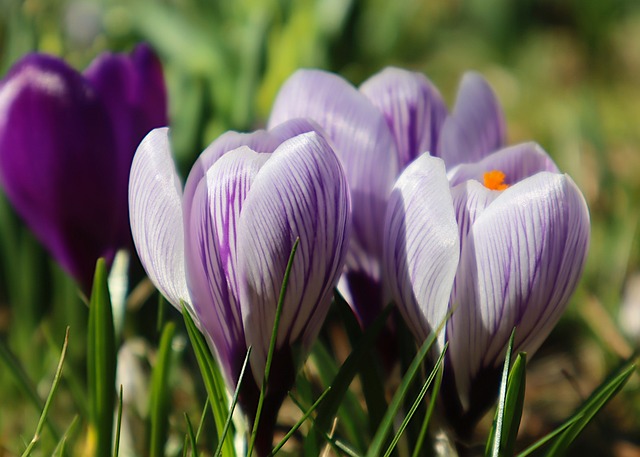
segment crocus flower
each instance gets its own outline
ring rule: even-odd
[[[461,437],[468,437],[477,421],[495,401],[505,351],[512,329],[516,327],[514,351],[535,352],[559,319],[581,275],[587,252],[590,230],[588,210],[583,196],[569,176],[560,173],[551,159],[538,145],[527,143],[499,150],[474,163],[458,165],[446,173],[444,161],[424,154],[408,167],[397,181],[390,200],[385,229],[385,269],[395,301],[418,341],[422,341],[453,311],[440,340],[440,349],[446,340],[449,346],[445,362],[445,376],[442,390],[446,414]]]
[[[396,68],[387,68],[364,82],[358,89],[337,75],[317,70],[300,70],[290,77],[280,90],[271,113],[269,125],[276,125],[284,120],[299,117],[307,117],[316,121],[327,131],[344,166],[351,191],[353,206],[353,234],[344,274],[340,284],[340,290],[354,309],[365,326],[371,322],[390,298],[383,285],[382,276],[383,227],[387,201],[393,185],[400,172],[419,155],[427,151],[437,156],[447,156],[446,163],[453,165],[462,161],[456,154],[462,145],[470,144],[469,154],[475,158],[488,154],[502,145],[504,134],[504,123],[500,109],[493,93],[481,76],[475,73],[466,74],[463,78],[453,112],[447,116],[447,109],[438,91],[424,75]]]
[[[296,238],[300,239],[290,276],[276,344],[276,355],[259,435],[263,453],[270,449],[272,428],[278,408],[295,375],[292,345],[308,348],[317,335],[328,310],[333,290],[345,261],[350,227],[350,202],[347,183],[339,161],[329,144],[310,122],[295,119],[272,130],[245,134],[229,132],[217,139],[203,152],[190,173],[183,191],[171,157],[167,129],[154,130],[143,141],[137,151],[131,171],[129,196],[131,224],[135,246],[149,277],[166,298],[180,310],[182,300],[186,303],[220,363],[230,389],[236,387],[241,366],[248,348],[252,347],[250,365],[252,374],[242,384],[240,401],[248,416],[255,414],[258,388],[261,384],[279,295],[287,262]]]
[[[119,248],[131,246],[131,237],[128,225],[127,188],[129,170],[135,149],[143,137],[153,128],[167,124],[166,95],[160,63],[147,45],[138,45],[130,55],[102,54],[81,74],[56,57],[42,54],[29,54],[15,64],[0,84],[0,182],[9,200],[39,240],[68,273],[73,276],[87,292],[90,288],[96,261],[100,256],[110,259]]]

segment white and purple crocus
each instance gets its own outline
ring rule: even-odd
[[[382,278],[383,231],[388,198],[399,173],[421,154],[428,151],[433,155],[445,158],[448,167],[471,158],[477,158],[502,146],[504,141],[504,121],[500,107],[491,89],[479,74],[471,72],[463,76],[454,109],[449,113],[438,90],[423,74],[396,68],[387,68],[367,80],[357,89],[338,75],[318,70],[301,70],[293,74],[282,86],[271,113],[269,125],[276,125],[290,118],[307,117],[319,123],[326,130],[345,169],[353,201],[353,235],[340,289],[365,326],[371,323],[391,298]]]
[[[440,349],[445,340],[449,342],[442,391],[445,413],[461,438],[468,438],[476,423],[495,401],[504,354],[512,329],[516,327],[514,351],[535,352],[558,321],[579,280],[586,258],[590,233],[589,215],[584,197],[569,176],[560,173],[548,155],[536,144],[526,143],[499,150],[474,163],[461,164],[446,172],[444,160],[425,154],[412,163],[398,179],[391,196],[385,228],[385,271],[395,300],[416,338],[421,342],[452,312],[440,341]]]
[[[296,364],[291,346],[298,345],[304,350],[314,341],[324,321],[346,256],[350,231],[350,199],[346,180],[340,162],[327,141],[309,121],[293,120],[270,130],[246,134],[228,132],[212,143],[200,156],[190,173],[183,189],[172,160],[167,129],[154,130],[143,140],[136,153],[131,172],[129,196],[131,227],[136,248],[149,277],[168,300],[179,309],[185,303],[217,356],[230,388],[235,389],[246,350],[251,345],[250,376],[242,384],[240,402],[248,416],[254,415],[273,326],[277,302],[290,252],[297,237],[300,243],[294,259],[281,318],[272,373],[256,446],[261,455],[270,451],[273,424],[281,401],[294,380]]]
[[[0,184],[17,212],[52,255],[87,293],[90,289],[96,261],[100,256],[111,260],[117,250],[131,246],[127,204],[127,186],[130,165],[137,145],[150,130],[167,124],[167,104],[165,87],[160,63],[149,47],[143,44],[136,47],[130,55],[103,53],[81,74],[57,57],[41,54],[29,54],[16,63],[0,83]]]

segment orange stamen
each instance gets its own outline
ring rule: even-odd
[[[492,170],[483,174],[484,186],[491,190],[496,190],[501,191],[506,189],[510,186],[504,182],[505,178],[505,174],[501,171],[497,170]]]

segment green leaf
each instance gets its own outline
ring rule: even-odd
[[[228,414],[227,420],[224,427],[218,446],[214,455],[217,457],[222,457],[222,444],[225,440],[229,430],[233,416],[234,411],[238,401],[240,391],[244,377],[246,372],[246,368],[249,362],[252,349],[250,345],[247,350],[247,351],[241,370],[237,384],[237,386],[233,396],[231,405]]]
[[[321,433],[325,434],[330,428],[336,414],[349,387],[355,376],[358,372],[361,364],[367,362],[366,356],[370,354],[373,347],[379,334],[386,322],[392,307],[388,305],[365,332],[343,364],[331,384],[332,388],[326,399],[318,409],[318,414],[314,422],[315,426]]]
[[[436,332],[431,332],[423,344],[414,358],[398,389],[395,394],[382,422],[375,435],[371,445],[367,453],[367,457],[376,457],[382,455],[384,445],[388,434],[392,428],[395,418],[399,411],[413,381],[419,372],[425,359],[437,337],[437,335],[446,321],[446,318]]]
[[[43,430],[52,401],[60,380],[68,345],[69,328],[67,327],[61,355],[59,361],[51,388],[43,409],[33,437],[29,444],[22,455],[22,457],[26,457],[30,456],[39,440]],[[64,437],[62,441],[66,441]],[[64,443],[62,445],[64,448]]]
[[[269,348],[265,365],[264,375],[260,392],[257,409],[249,444],[247,455],[251,457],[255,445],[260,419],[266,393],[270,371],[277,339],[279,325],[288,284],[290,272],[292,268],[294,257],[300,241],[298,237],[292,247],[284,275],[281,289],[274,319],[274,323],[271,336]]]
[[[123,407],[123,387],[121,383],[119,390],[118,401],[118,405],[116,425],[115,441],[114,448],[114,454],[113,452],[114,457],[118,457],[119,453],[119,449],[121,432],[122,421]]]
[[[164,327],[161,338],[155,366],[154,366],[151,379],[151,389],[149,413],[150,436],[149,441],[149,455],[152,457],[160,457],[165,454],[164,450],[167,436],[168,436],[168,418],[170,411],[170,402],[171,394],[169,382],[172,354],[172,343],[175,332],[175,324],[172,322],[167,322]]]
[[[187,413],[185,411],[184,415],[187,426],[187,432],[188,442],[186,438],[185,440],[184,451],[183,455],[187,455],[187,443],[189,443],[191,447],[193,457],[198,457],[199,455],[196,436],[193,429],[191,422]]]
[[[198,329],[191,316],[186,306],[183,301],[182,306],[182,314],[203,380],[213,414],[217,433],[211,435],[213,440],[213,445],[217,447],[219,439],[222,435],[228,415],[228,404],[226,392],[226,385],[218,365],[214,359],[203,336]],[[231,457],[235,456],[235,449],[231,440],[225,440],[223,447],[225,457]]]
[[[436,402],[442,381],[444,370],[444,365],[440,364],[437,373],[433,389],[432,388],[431,398],[428,405],[427,411],[423,420],[418,437],[415,443],[412,457],[418,457],[423,454],[422,450],[427,436],[428,426],[434,410],[435,410]]]
[[[515,327],[509,340],[504,363],[498,405],[485,451],[485,455],[493,457],[507,457],[513,455],[522,414],[526,381],[526,353],[519,353],[511,368],[511,361],[515,335]]]
[[[447,343],[443,349],[431,372],[411,407],[405,416],[397,432],[391,442],[384,455],[384,457],[389,457],[393,451],[396,445],[401,437],[409,422],[415,413],[425,396],[427,391],[434,379],[440,371],[442,364],[448,345]]]
[[[99,259],[97,263],[90,303],[88,333],[88,351],[87,356],[89,401],[90,405],[90,433],[95,439],[93,452],[96,457],[112,457],[112,446],[113,418],[115,407],[116,346],[115,345],[115,333],[109,293],[107,283],[107,271],[104,259]]]
[[[331,389],[329,386],[312,405],[285,435],[281,441],[276,445],[269,455],[272,456],[276,455],[279,450],[283,447],[290,438],[309,417],[312,413],[324,399],[327,395]]]
[[[572,423],[556,438],[547,454],[548,457],[564,455],[569,446],[589,423],[593,418],[620,390],[628,380],[636,368],[636,363],[635,358],[626,362],[606,379],[579,408],[571,417],[568,421]],[[527,455],[526,452],[520,455]]]

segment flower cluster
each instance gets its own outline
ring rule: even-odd
[[[166,102],[160,66],[148,47],[140,46],[129,56],[104,55],[80,75],[58,59],[41,55],[27,56],[15,66],[0,85],[0,182],[20,215],[61,264],[86,288],[97,256],[111,257],[116,249],[129,243],[129,225],[140,260],[157,289],[177,308],[187,307],[218,359],[230,388],[236,388],[243,359],[251,346],[249,383],[242,383],[240,401],[247,415],[255,414],[280,291],[291,248],[299,238],[276,341],[275,376],[270,379],[266,407],[274,419],[261,425],[257,450],[268,453],[276,412],[295,377],[297,362],[292,347],[309,348],[319,333],[337,285],[366,327],[389,301],[394,301],[417,340],[422,341],[451,314],[439,339],[439,350],[448,342],[442,397],[448,417],[461,436],[467,434],[495,398],[505,347],[515,326],[515,351],[535,352],[557,322],[581,276],[589,241],[589,216],[584,197],[569,176],[561,173],[548,155],[534,142],[506,147],[504,117],[494,92],[478,73],[464,75],[451,113],[436,88],[424,75],[395,68],[384,69],[357,88],[333,73],[302,69],[286,81],[276,99],[266,130],[247,134],[228,132],[217,139],[200,155],[183,186],[172,160],[168,128],[155,128],[166,125]]]

